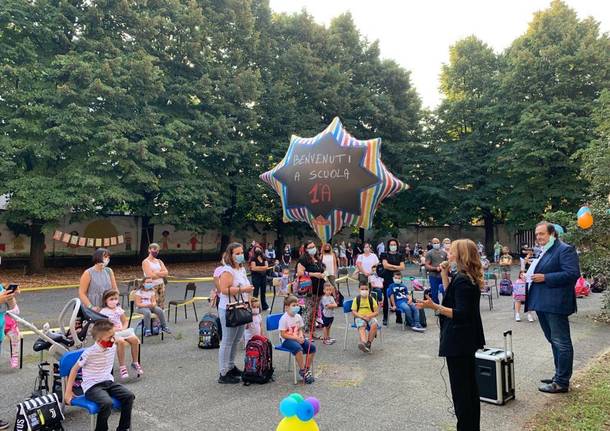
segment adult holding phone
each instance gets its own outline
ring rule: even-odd
[[[249,296],[255,288],[249,282],[244,265],[245,261],[244,248],[240,243],[231,243],[227,247],[222,259],[224,263],[219,281],[219,294],[220,298],[218,307],[219,317],[222,329],[222,338],[219,351],[219,370],[220,374],[218,382],[222,384],[239,384],[242,371],[235,366],[235,359],[239,342],[243,336],[246,324],[235,327],[226,326],[227,307],[230,303],[240,300],[249,301]]]
[[[431,308],[439,314],[440,330],[439,356],[446,357],[453,401],[457,418],[457,431],[480,431],[480,403],[478,387],[476,379],[475,352],[485,345],[485,341],[479,306],[481,290],[484,286],[483,271],[476,243],[467,239],[459,239],[451,244],[448,260],[438,264],[443,285],[447,286],[442,304],[437,304],[429,297],[416,304],[418,308]],[[450,266],[454,261],[458,270],[449,282]]]

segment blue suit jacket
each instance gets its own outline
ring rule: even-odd
[[[526,306],[528,310],[569,315],[576,312],[576,303],[575,284],[580,275],[578,256],[574,248],[556,239],[554,245],[545,253],[536,267],[535,273],[544,274],[546,280],[542,283],[532,283],[527,293]]]

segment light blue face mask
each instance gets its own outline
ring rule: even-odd
[[[543,249],[545,252],[549,249],[554,245],[556,239],[554,235],[551,235],[549,239],[549,240],[545,246],[543,246]]]
[[[296,315],[300,310],[300,306],[291,306],[290,309],[292,315]]]
[[[153,283],[145,283],[144,285],[144,289],[149,290],[153,289],[154,285]]]
[[[235,260],[237,264],[243,264],[245,261],[245,256],[243,254],[239,254],[235,256]]]

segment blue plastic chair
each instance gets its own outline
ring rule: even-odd
[[[65,353],[59,360],[59,370],[62,383],[62,408],[65,409],[64,399],[65,389],[67,378],[75,364],[85,349],[80,349],[78,350]],[[95,430],[97,415],[99,412],[99,406],[95,403],[85,398],[85,395],[73,397],[70,405],[72,406],[81,408],[86,410],[91,417],[90,426],[91,431]],[[117,410],[120,410],[121,406],[119,401],[112,397],[113,404],[112,407]]]
[[[343,307],[344,316],[345,320],[344,346],[343,350],[347,350],[347,342],[348,328],[352,328],[357,329],[356,325],[353,318],[352,319],[351,324],[349,319],[352,315],[352,310],[351,310],[354,299],[344,300]],[[382,325],[378,325],[378,329],[377,330],[380,337],[381,346],[383,347],[383,342]]]
[[[283,347],[282,347],[280,338],[279,329],[279,323],[281,316],[282,318],[283,313],[269,314],[266,319],[266,329],[268,333],[276,331],[277,333],[277,340],[279,344],[274,345],[274,349],[279,351],[288,353],[288,368],[289,370],[292,361],[293,369],[294,382],[295,386],[298,382],[297,373],[297,367],[296,360],[294,360],[291,351]],[[312,363],[312,376],[314,371]]]

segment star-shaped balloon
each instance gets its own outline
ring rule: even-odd
[[[381,139],[361,140],[355,139],[346,132],[338,118],[334,118],[330,125],[323,132],[312,138],[292,137],[287,153],[281,162],[272,169],[261,175],[261,179],[272,187],[280,196],[282,205],[284,222],[301,221],[309,223],[321,240],[327,242],[340,230],[345,226],[355,226],[367,229],[371,228],[374,215],[382,200],[409,187],[391,174],[380,159],[380,151]]]

